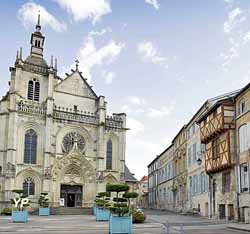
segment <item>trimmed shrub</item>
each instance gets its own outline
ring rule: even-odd
[[[132,215],[133,223],[143,223],[145,221],[146,217],[146,216],[141,210],[137,209],[132,211]]]
[[[12,213],[12,209],[7,207],[8,208],[4,208],[1,213],[3,215],[10,216]]]

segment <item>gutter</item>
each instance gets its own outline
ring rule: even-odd
[[[237,152],[237,135],[236,118],[237,120],[236,111],[236,100],[234,97],[232,98],[234,109],[234,129],[233,134],[234,142],[233,147],[234,151],[235,167],[235,174],[236,190],[236,194],[237,212],[237,216],[239,222],[241,220],[240,213],[240,207],[239,203],[240,193],[240,175],[239,158]]]

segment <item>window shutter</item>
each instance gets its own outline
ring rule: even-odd
[[[193,146],[193,162],[195,163],[197,159],[196,156],[196,143],[194,143]]]

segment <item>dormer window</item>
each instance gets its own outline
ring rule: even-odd
[[[39,101],[40,93],[40,83],[35,79],[31,80],[28,83],[28,90],[27,99],[30,100]]]
[[[243,114],[246,110],[245,101],[243,98],[240,102],[240,114]]]

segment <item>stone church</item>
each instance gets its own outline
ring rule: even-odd
[[[17,52],[15,64],[10,69],[11,75],[8,92],[2,98],[0,102],[0,208],[9,206],[10,200],[13,196],[13,189],[23,189],[25,194],[29,196],[30,200],[36,202],[41,192],[48,192],[52,207],[64,206],[69,207],[89,207],[93,205],[93,201],[97,192],[104,191],[107,183],[122,183],[126,180],[125,173],[126,114],[122,113],[114,113],[110,116],[107,115],[107,104],[104,96],[98,96],[78,69],[78,60],[75,68],[63,79],[57,73],[57,60],[52,57],[49,66],[43,56],[45,38],[41,31],[40,17],[39,15],[35,32],[32,33],[30,42],[31,46],[30,55],[23,60],[22,49]]]

